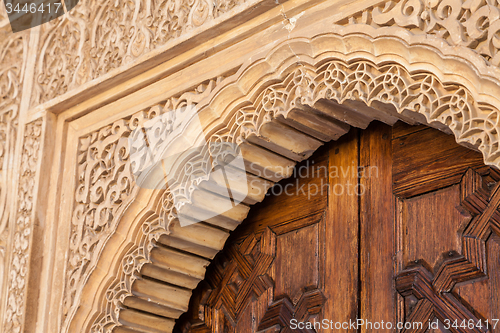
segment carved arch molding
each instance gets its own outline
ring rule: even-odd
[[[71,234],[64,279],[63,306],[60,322],[62,332],[171,332],[176,318],[187,310],[191,292],[204,277],[206,267],[222,247],[230,232],[242,222],[252,205],[262,200],[267,190],[276,182],[291,175],[296,163],[306,159],[325,142],[337,139],[348,131],[350,126],[366,128],[373,119],[391,125],[400,120],[413,124],[424,123],[454,135],[459,143],[482,152],[486,164],[500,166],[499,132],[500,128],[500,71],[497,67],[499,42],[492,26],[470,24],[498,12],[497,4],[469,4],[469,16],[443,15],[447,2],[443,1],[431,9],[404,1],[395,5],[391,2],[359,12],[321,32],[296,34],[243,64],[237,71],[202,82],[193,82],[194,88],[79,138],[77,184],[71,219]],[[202,154],[194,160],[185,160],[176,165],[169,177],[181,180],[166,190],[147,191],[137,188],[133,174],[137,166],[130,156],[142,147],[128,147],[127,138],[148,120],[184,106],[197,109],[208,140],[231,142],[238,146],[247,165],[253,164],[242,187],[251,184],[249,194],[241,204],[204,222],[181,228],[177,218],[180,214],[196,220],[204,212],[214,210],[223,192],[222,180],[211,176],[208,169],[201,171],[206,180],[200,183],[195,182],[188,166],[190,162],[203,163],[214,155]],[[191,122],[163,117],[158,129],[159,136],[178,130],[180,137],[189,133]],[[272,256],[267,252],[262,254],[262,272]],[[172,197],[183,195],[183,200],[174,204]],[[181,140],[173,140],[172,145],[181,144]],[[161,151],[173,148],[160,146]]]

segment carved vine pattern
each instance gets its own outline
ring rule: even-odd
[[[37,64],[34,94],[32,101],[34,105],[45,102],[100,76],[131,61],[195,28],[203,25],[243,3],[246,0],[220,0],[216,1],[202,0],[131,0],[124,2],[107,0],[103,3],[92,0],[81,0],[77,6],[67,15],[43,26],[41,56]],[[401,27],[415,34],[430,35],[444,39],[451,45],[469,48],[479,54],[489,63],[495,66],[500,66],[500,39],[497,35],[500,31],[500,6],[497,0],[436,0],[432,1],[416,0],[389,1],[367,9],[339,22],[343,25],[364,24],[376,27]]]
[[[500,67],[500,3],[496,0],[434,0],[430,1],[418,0],[412,0],[394,1],[390,0],[378,5],[367,9],[339,22],[341,25],[362,24],[370,25],[377,28],[384,27],[400,27],[408,30],[415,34],[421,34],[432,35],[446,40],[450,45],[467,47],[479,54],[490,64]]]
[[[32,101],[33,105],[45,102],[134,60],[195,28],[203,25],[245,2],[245,0],[132,0],[125,1],[111,0],[102,1],[89,0],[80,0],[78,4],[65,16],[44,25],[41,40],[41,54],[36,69],[34,95]]]
[[[146,221],[142,224],[140,238],[138,244],[132,247],[123,258],[117,277],[106,291],[106,301],[104,311],[97,317],[92,326],[90,332],[93,333],[99,333],[112,332],[114,328],[121,325],[118,320],[120,310],[124,308],[123,303],[126,298],[133,296],[132,291],[132,286],[135,280],[140,279],[140,271],[145,264],[151,263],[150,254],[156,243],[161,236],[168,233],[165,227],[167,221],[171,221],[176,218],[171,194],[165,190],[157,208],[161,215],[154,214]]]
[[[39,157],[43,120],[39,119],[26,125],[21,161],[17,207],[15,224],[13,225],[14,231],[10,267],[8,274],[7,299],[3,328],[5,333],[21,333],[23,329],[28,277],[31,237],[34,221],[34,199],[35,193],[36,173]]]
[[[6,206],[7,194],[9,190],[7,186],[9,177],[7,166],[13,156],[13,153],[17,129],[18,110],[20,102],[22,82],[24,58],[26,54],[27,42],[24,34],[19,34],[5,39],[0,46],[0,96],[2,96],[0,100],[0,201],[0,246],[1,244],[1,236],[7,225],[8,207]]]
[[[0,156],[0,298],[12,305],[21,316],[24,312],[23,303],[16,295],[16,289],[7,286],[7,290],[1,290],[4,279],[9,279],[16,271],[17,267],[10,267],[6,261],[12,251],[10,248],[6,248],[12,229],[16,227],[9,219],[11,210],[9,203],[12,192],[12,164],[17,136],[19,108],[27,46],[27,36],[24,32],[16,35],[0,36],[3,40],[0,44]],[[13,327],[14,332],[20,324],[18,316],[13,315],[6,315],[3,327]],[[0,35],[5,34],[0,31]]]
[[[143,157],[138,151],[149,155],[154,148],[141,145],[130,145],[129,136],[138,128],[147,127],[147,122],[154,118],[160,118],[161,122],[154,122],[161,129],[157,132],[163,138],[183,124],[182,119],[172,119],[173,111],[184,107],[194,108],[200,100],[209,94],[214,85],[223,78],[219,77],[179,96],[170,98],[165,102],[134,114],[132,117],[116,121],[112,124],[80,138],[78,152],[78,174],[75,196],[75,206],[73,211],[66,278],[63,303],[63,322],[75,310],[83,284],[95,266],[106,240],[115,231],[121,212],[133,199],[137,190],[135,172],[143,167],[141,158],[131,159],[131,152],[135,152],[134,156]],[[147,239],[151,238],[150,233],[161,225],[164,231],[167,224],[159,221],[167,221],[164,208],[157,226],[144,230]],[[137,251],[137,256],[150,251]]]
[[[351,63],[336,60],[325,61],[317,68],[304,66],[287,75],[282,82],[267,87],[251,105],[237,110],[227,128],[215,134],[215,140],[221,137],[222,141],[240,143],[253,133],[259,135],[260,127],[275,118],[286,117],[289,111],[296,107],[307,105],[314,107],[315,103],[323,99],[334,100],[341,104],[346,101],[353,100],[361,101],[370,106],[379,102],[393,105],[400,114],[405,110],[414,111],[425,116],[428,123],[438,122],[447,126],[455,135],[459,142],[465,142],[475,146],[484,154],[486,163],[497,164],[500,157],[498,128],[500,124],[500,113],[494,106],[474,101],[471,93],[463,86],[451,83],[442,83],[433,73],[423,72],[411,74],[403,66],[393,63],[380,66],[368,61],[355,61]]]
[[[410,73],[402,66],[396,63],[379,65],[366,61],[356,61],[349,63],[335,59],[323,60],[317,67],[306,65],[285,75],[281,82],[263,86],[260,94],[245,106],[233,111],[233,115],[225,127],[219,130],[210,137],[210,141],[219,141],[241,144],[252,133],[258,135],[263,124],[279,117],[286,117],[289,111],[296,107],[307,105],[313,106],[318,100],[329,99],[341,103],[347,100],[358,100],[370,105],[377,102],[392,104],[400,114],[405,110],[412,110],[424,115],[429,123],[437,121],[449,127],[455,134],[458,140],[478,146],[484,153],[486,162],[494,163],[498,161],[498,143],[499,113],[493,106],[475,102],[467,89],[460,85],[443,83],[431,72]],[[140,273],[141,266],[149,260],[146,249],[151,247],[158,235],[165,232],[165,226],[153,228],[149,225],[141,230],[150,233],[141,235],[140,251],[136,248],[125,256],[122,263],[124,271],[108,290],[105,311],[94,324],[92,332],[108,332],[118,324],[117,319],[121,303],[126,295],[131,295],[131,283]],[[166,210],[157,214],[170,220],[161,221],[167,225],[175,216],[171,193],[167,191],[163,196],[162,202]],[[189,172],[181,170],[178,174],[181,178]]]

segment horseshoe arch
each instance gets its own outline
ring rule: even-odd
[[[423,123],[454,135],[458,143],[482,152],[486,164],[500,167],[499,129],[500,109],[500,71],[472,50],[468,61],[456,48],[444,47],[439,50],[421,43],[420,37],[408,32],[390,36],[378,29],[365,28],[361,33],[355,26],[339,27],[335,32],[299,37],[284,41],[262,55],[248,60],[234,75],[212,84],[211,88],[196,105],[207,140],[214,141],[222,139],[237,144],[247,164],[257,168],[248,172],[247,179],[252,185],[246,199],[234,208],[204,223],[181,227],[176,216],[182,214],[196,218],[194,211],[211,211],[217,195],[206,191],[203,186],[189,181],[177,184],[169,190],[139,191],[136,204],[124,212],[122,219],[127,228],[112,235],[107,242],[99,260],[88,281],[78,293],[79,305],[68,317],[63,329],[70,332],[129,332],[133,328],[151,330],[161,326],[170,333],[177,317],[187,310],[191,291],[204,276],[206,266],[222,247],[229,234],[247,215],[251,205],[262,200],[266,192],[274,183],[291,175],[295,163],[306,159],[325,142],[337,139],[348,131],[350,126],[366,128],[373,119],[391,125],[400,120],[413,124]],[[185,160],[176,165],[168,177],[181,178],[188,174]],[[182,204],[174,203],[172,197],[177,192],[187,193]],[[206,181],[217,185],[219,180],[210,177],[207,170]],[[188,121],[182,133],[187,134],[191,125]],[[168,246],[168,251],[158,246],[158,242]]]

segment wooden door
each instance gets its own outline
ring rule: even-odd
[[[339,141],[328,144],[307,161],[297,166],[295,176],[279,183],[262,203],[253,207],[249,217],[232,235],[225,248],[210,265],[205,278],[194,292],[189,312],[179,319],[176,328],[177,332],[401,332],[500,332],[500,250],[499,173],[483,164],[481,155],[456,144],[453,137],[423,126],[413,127],[399,123],[392,127],[377,123],[362,131],[353,130]]]

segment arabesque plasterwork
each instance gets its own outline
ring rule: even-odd
[[[7,306],[5,310],[5,319],[3,325],[3,332],[15,333],[23,331],[27,293],[28,281],[32,232],[34,223],[34,211],[35,183],[36,172],[40,155],[40,151],[42,128],[43,122],[41,118],[31,123],[27,124],[25,129],[18,186],[16,219],[13,225],[14,233],[12,246],[10,268],[8,279],[7,302]]]
[[[128,138],[134,130],[143,126],[149,120],[162,115],[170,115],[173,110],[183,107],[194,108],[203,98],[207,97],[214,87],[223,78],[218,78],[200,85],[193,90],[171,98],[164,102],[137,113],[126,119],[119,120],[108,126],[80,138],[78,158],[78,181],[75,197],[76,201],[73,213],[64,301],[64,316],[68,315],[78,302],[78,294],[81,290],[81,286],[93,269],[107,238],[115,231],[120,215],[120,210],[134,199],[134,195],[137,191],[134,174],[135,163],[130,158],[130,150],[141,150],[147,147],[130,147]],[[174,130],[179,124],[172,120],[165,122],[162,132],[168,132]],[[161,226],[165,227],[166,223],[160,223]]]
[[[244,0],[220,0],[216,1],[200,0],[137,0],[124,2],[112,1],[97,2],[92,0],[81,0],[75,8],[68,14],[43,26],[42,30],[40,54],[36,68],[32,104],[36,105],[50,100],[128,63],[180,36],[215,19],[244,2]]]
[[[9,211],[7,203],[7,194],[9,191],[9,166],[12,162],[15,144],[17,129],[17,123],[21,93],[21,85],[24,65],[23,61],[27,47],[27,43],[25,34],[5,39],[0,47],[0,95],[5,97],[0,100],[0,166],[1,174],[0,197],[0,235],[2,235],[7,226]]]
[[[25,260],[17,255],[20,246],[24,247],[24,243],[18,242],[20,234],[16,222],[12,220],[12,208],[15,198],[12,194],[14,183],[12,179],[14,174],[13,165],[15,158],[15,151],[19,118],[19,109],[22,93],[22,87],[27,49],[28,38],[26,34],[21,34],[10,36],[4,31],[0,31],[0,35],[5,39],[0,42],[0,96],[4,97],[0,101],[0,295],[2,302],[0,309],[4,308],[3,324],[5,332],[17,332],[22,325],[24,312],[24,300],[18,297],[25,292],[24,277],[19,274],[25,274],[27,269]],[[26,222],[29,229],[31,222],[28,218]],[[24,220],[20,217],[20,223],[24,224]],[[25,202],[23,196],[19,203]]]
[[[416,35],[429,35],[438,37],[444,40],[452,46],[460,46],[471,49],[481,56],[490,64],[494,66],[500,66],[500,39],[497,35],[500,31],[500,3],[495,0],[448,0],[440,1],[407,0],[403,1],[385,1],[380,4],[366,9],[337,23],[344,25],[366,25],[378,28],[401,27]]]

